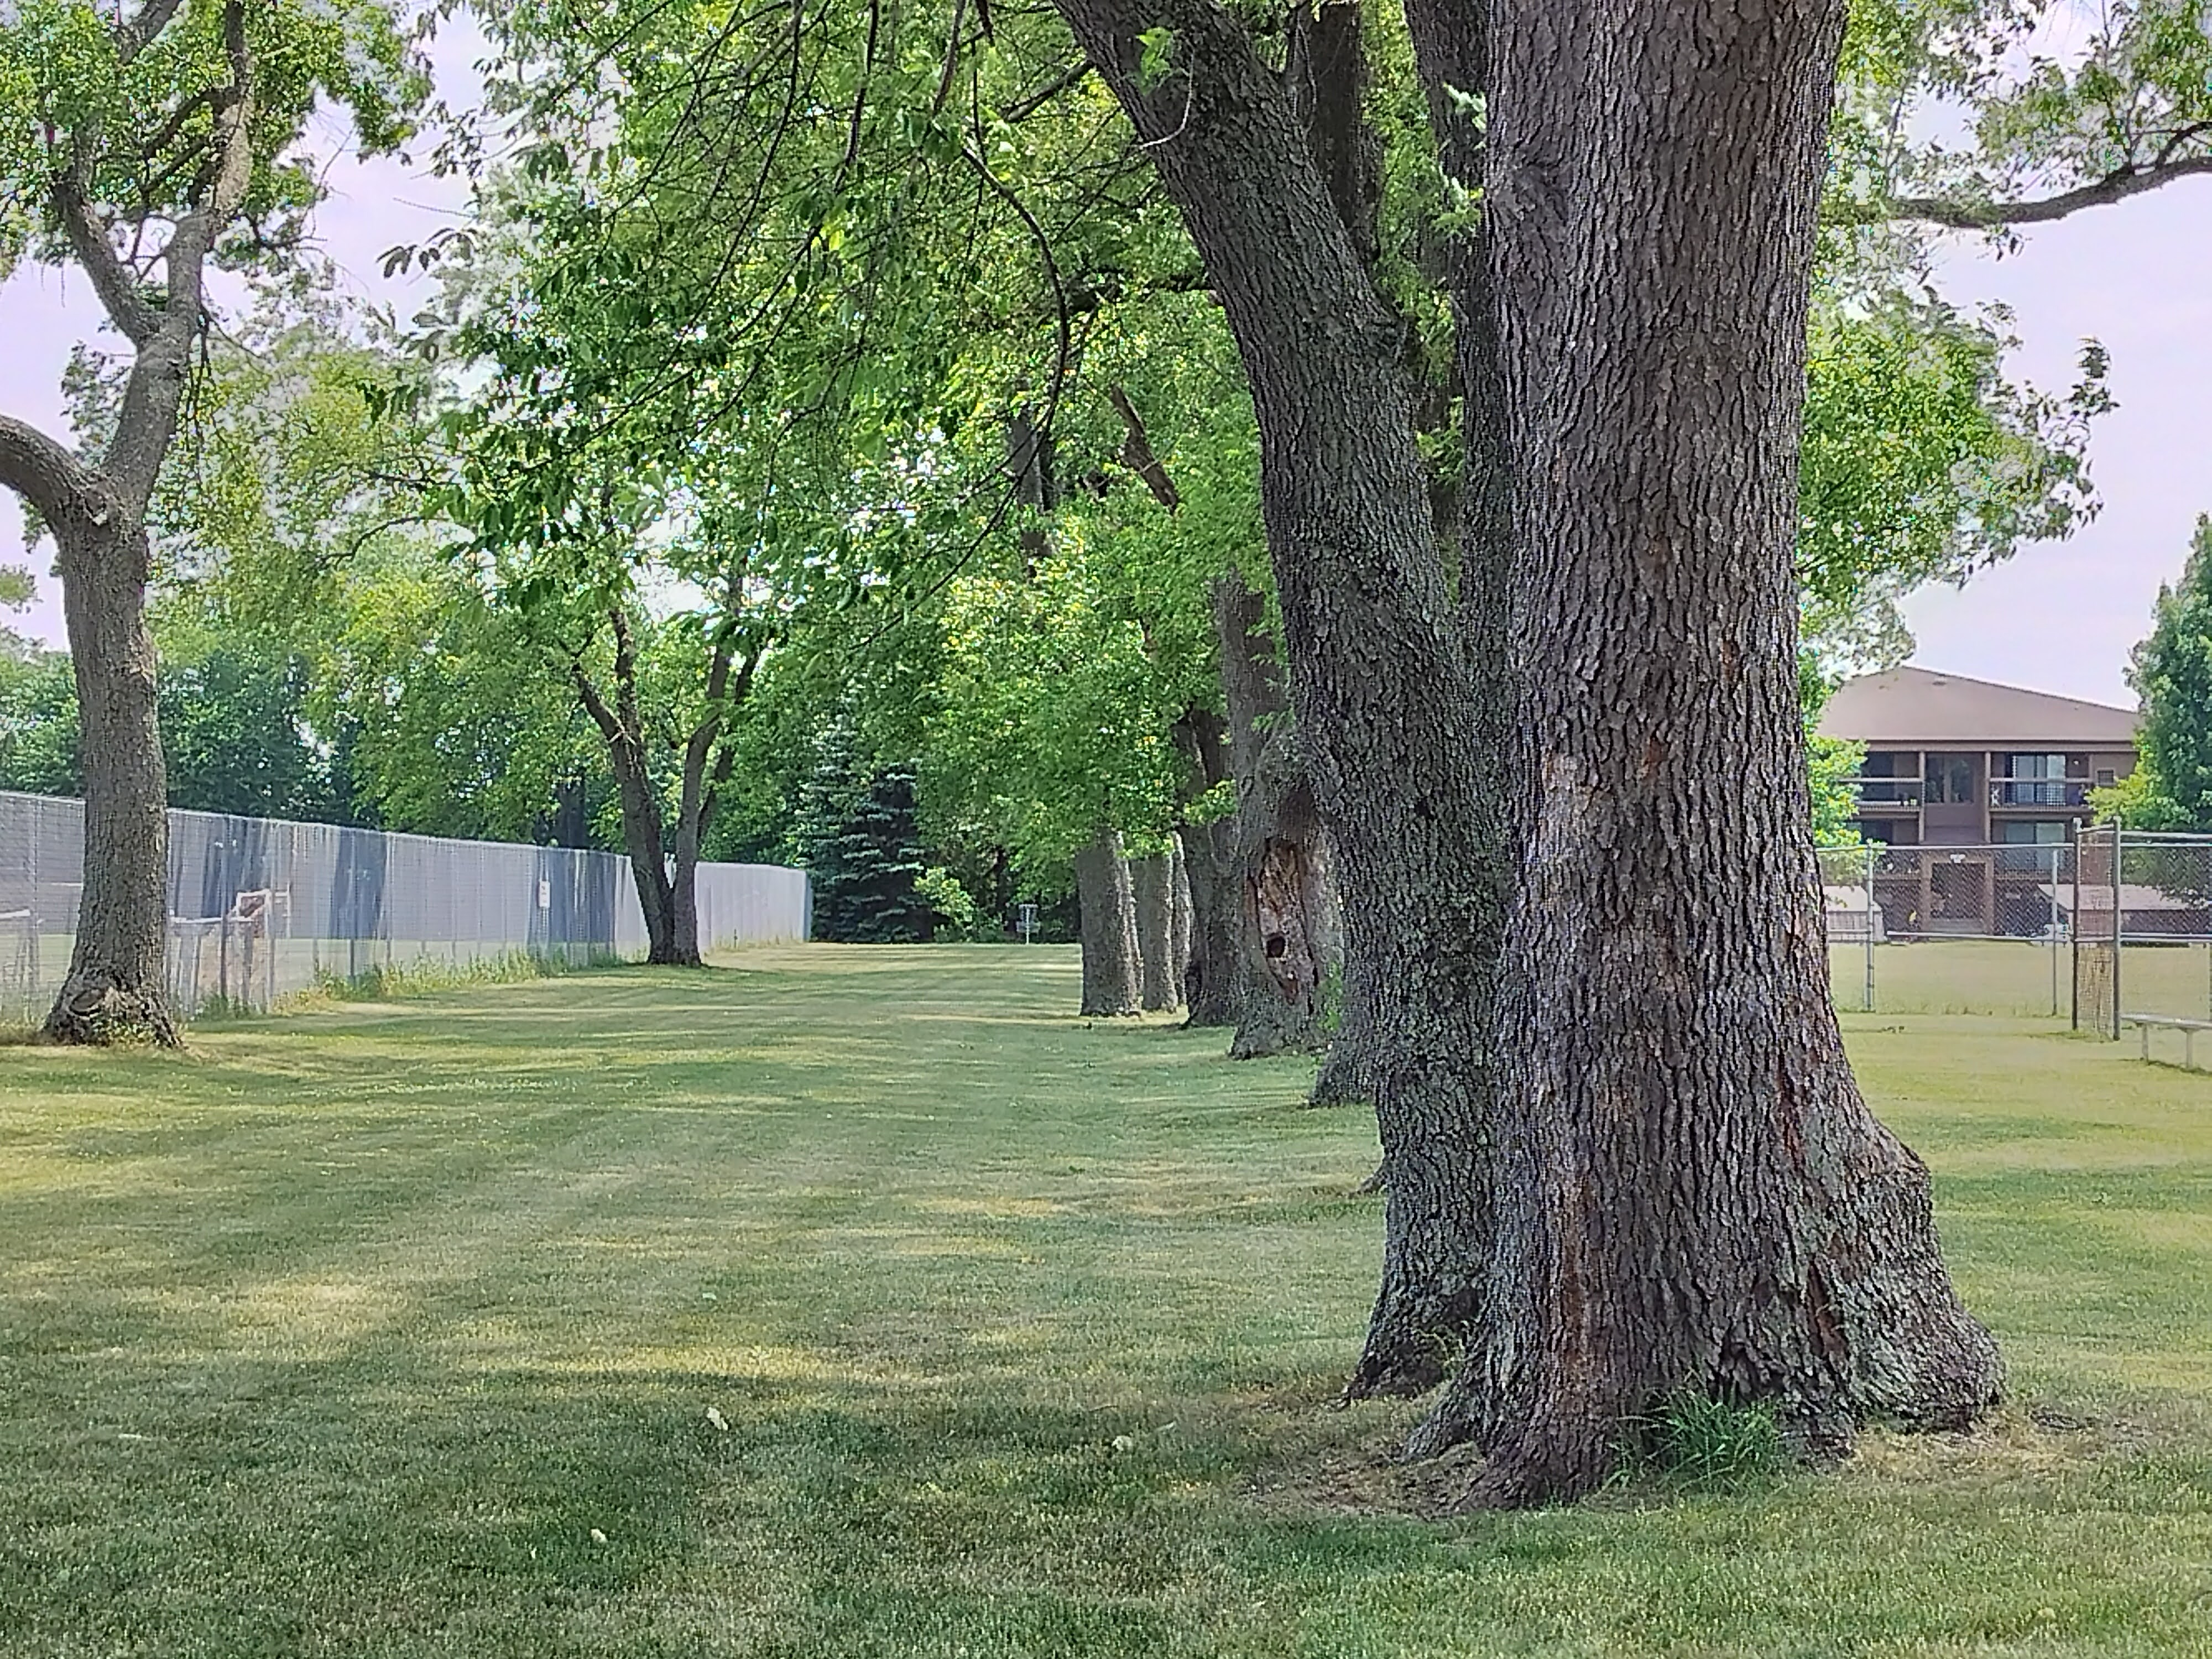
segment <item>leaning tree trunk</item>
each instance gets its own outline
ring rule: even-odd
[[[1775,1404],[1811,1443],[1837,1445],[1868,1415],[1962,1425],[1996,1398],[2000,1362],[1990,1335],[1960,1307],[1937,1249],[1925,1168],[1869,1113],[1852,1080],[1830,1000],[1797,702],[1792,552],[1808,286],[1843,0],[1621,8],[1581,0],[1496,0],[1488,202],[1515,478],[1513,820],[1521,864],[1502,979],[1499,1097],[1528,1105],[1502,1121],[1486,1339],[1442,1407],[1486,1441],[1474,1501],[1513,1503],[1576,1496],[1606,1478],[1628,1426],[1677,1392]]]
[[[1115,1017],[1135,1014],[1139,1010],[1139,961],[1134,901],[1128,861],[1123,857],[1119,833],[1106,831],[1076,853],[1074,861],[1079,899],[1083,978],[1080,1012],[1085,1016]]]
[[[155,649],[143,608],[151,558],[147,534],[136,516],[112,502],[107,515],[55,522],[66,622],[80,713],[86,873],[69,972],[46,1023],[45,1036],[60,1042],[103,1043],[137,1038],[174,1048],[180,1042],[166,997],[166,924],[168,910],[165,763],[158,731]]]
[[[1487,1160],[1492,1096],[1485,1034],[1498,897],[1479,879],[1486,858],[1483,795],[1497,775],[1477,745],[1479,686],[1462,650],[1416,447],[1395,324],[1363,266],[1274,77],[1258,60],[1239,23],[1212,0],[1056,0],[1091,60],[1113,88],[1195,241],[1237,343],[1253,393],[1260,434],[1262,502],[1284,617],[1293,702],[1312,788],[1340,857],[1349,962],[1370,987],[1377,1114],[1391,1174],[1382,1288],[1352,1391],[1415,1390],[1441,1378],[1443,1356],[1470,1340],[1481,1311],[1478,1273],[1489,1252]],[[1139,76],[1147,37],[1164,27],[1174,42],[1168,73]]]
[[[1170,1011],[1180,1004],[1173,945],[1175,929],[1175,886],[1172,854],[1159,854],[1129,860],[1133,918],[1139,963],[1139,1006],[1146,1011]]]

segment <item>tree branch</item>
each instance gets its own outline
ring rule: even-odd
[[[119,62],[128,64],[160,34],[181,6],[181,0],[146,0],[137,16],[118,29],[116,39]]]
[[[213,174],[199,200],[177,224],[161,256],[167,276],[164,305],[154,313],[155,326],[133,340],[138,349],[125,388],[106,469],[121,496],[142,512],[153,490],[173,434],[190,362],[191,346],[202,325],[205,263],[216,237],[243,201],[252,179],[254,65],[245,31],[245,0],[226,0],[223,34],[232,80],[216,103]]]
[[[2087,208],[2115,204],[2185,177],[2212,173],[2212,154],[2119,169],[2088,184],[2048,198],[2026,202],[1975,202],[1942,198],[1902,198],[1878,205],[1863,216],[1869,219],[1916,220],[1957,229],[1982,230],[2056,222]]]
[[[102,522],[114,508],[110,494],[96,474],[59,443],[28,424],[0,414],[0,483],[21,495],[50,526],[88,518]]]
[[[1171,514],[1179,509],[1181,500],[1179,489],[1152,446],[1144,421],[1124,388],[1117,385],[1108,388],[1107,396],[1125,424],[1126,436],[1120,460],[1143,480],[1157,501]]]
[[[571,678],[588,714],[611,746],[620,740],[622,730],[618,719],[606,703],[578,657],[572,657],[569,665]]]
[[[55,176],[52,186],[52,201],[68,240],[112,322],[135,346],[144,346],[160,329],[162,313],[143,295],[136,276],[125,264],[92,209],[89,198],[94,146],[89,135],[81,131],[74,136],[70,164]]]
[[[1085,58],[1070,65],[1040,88],[1001,110],[1001,118],[1010,124],[1018,124],[1053,99],[1080,84],[1091,72],[1091,64]]]

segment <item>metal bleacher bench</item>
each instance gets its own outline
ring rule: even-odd
[[[2185,1066],[2193,1067],[2193,1047],[2195,1036],[2201,1031],[2212,1030],[2212,1020],[2207,1020],[2123,1012],[2119,1018],[2119,1024],[2134,1025],[2140,1029],[2142,1042],[2142,1058],[2150,1060],[2150,1039],[2153,1028],[2175,1029],[2182,1031],[2185,1040]]]

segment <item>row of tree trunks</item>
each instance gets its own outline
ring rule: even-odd
[[[1483,856],[1470,804],[1493,782],[1472,744],[1475,695],[1431,515],[1395,319],[1378,295],[1321,179],[1277,76],[1260,62],[1239,22],[1212,0],[1057,0],[1088,56],[1117,94],[1198,246],[1245,364],[1260,426],[1262,501],[1306,773],[1339,855],[1352,997],[1369,1008],[1375,1096],[1392,1171],[1384,1283],[1354,1388],[1411,1389],[1441,1380],[1444,1358],[1468,1338],[1489,1240],[1483,1148],[1487,1145],[1489,1078],[1483,1021],[1490,984],[1484,947],[1495,899],[1464,884]],[[1173,74],[1140,75],[1146,39],[1164,27],[1175,40]],[[1472,1202],[1409,1208],[1398,1201],[1404,1190],[1452,1192]]]
[[[1260,420],[1262,495],[1310,785],[1343,857],[1351,1002],[1364,1006],[1389,1196],[1382,1285],[1351,1394],[1416,1390],[1443,1378],[1447,1352],[1467,1355],[1418,1446],[1475,1436],[1487,1454],[1470,1500],[1508,1504],[1579,1494],[1604,1477],[1632,1427],[1674,1389],[1776,1403],[1808,1439],[1834,1444],[1868,1415],[1964,1422],[1995,1395],[1996,1350],[1956,1302],[1936,1247],[1923,1170],[1864,1111],[1828,1006],[1795,701],[1790,564],[1806,282],[1842,0],[1621,9],[1588,0],[1417,0],[1408,7],[1432,90],[1487,112],[1484,245],[1455,278],[1478,535],[1451,595],[1433,531],[1393,329],[1281,87],[1231,13],[1212,0],[1057,0],[1180,207],[1238,343]],[[1500,778],[1510,791],[1503,843],[1483,809]],[[1161,30],[1175,42],[1171,73],[1139,74]],[[1475,134],[1439,130],[1462,178]]]
[[[1133,859],[1125,856],[1120,834],[1108,830],[1079,852],[1075,859],[1083,965],[1083,1015],[1113,1016],[1172,1010],[1182,1005],[1182,987],[1193,964],[1195,913],[1179,836],[1164,853]]]

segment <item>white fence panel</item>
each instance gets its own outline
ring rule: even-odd
[[[578,963],[642,955],[647,933],[626,859],[600,851],[441,839],[329,825],[173,811],[169,815],[169,988],[175,1006],[187,1015],[219,1004],[260,1008],[319,981],[428,962],[461,966],[514,953]],[[41,1020],[68,968],[82,884],[82,803],[0,792],[0,1018],[21,1024]],[[805,872],[775,866],[702,864],[697,872],[702,948],[805,939],[811,932],[811,895]]]

